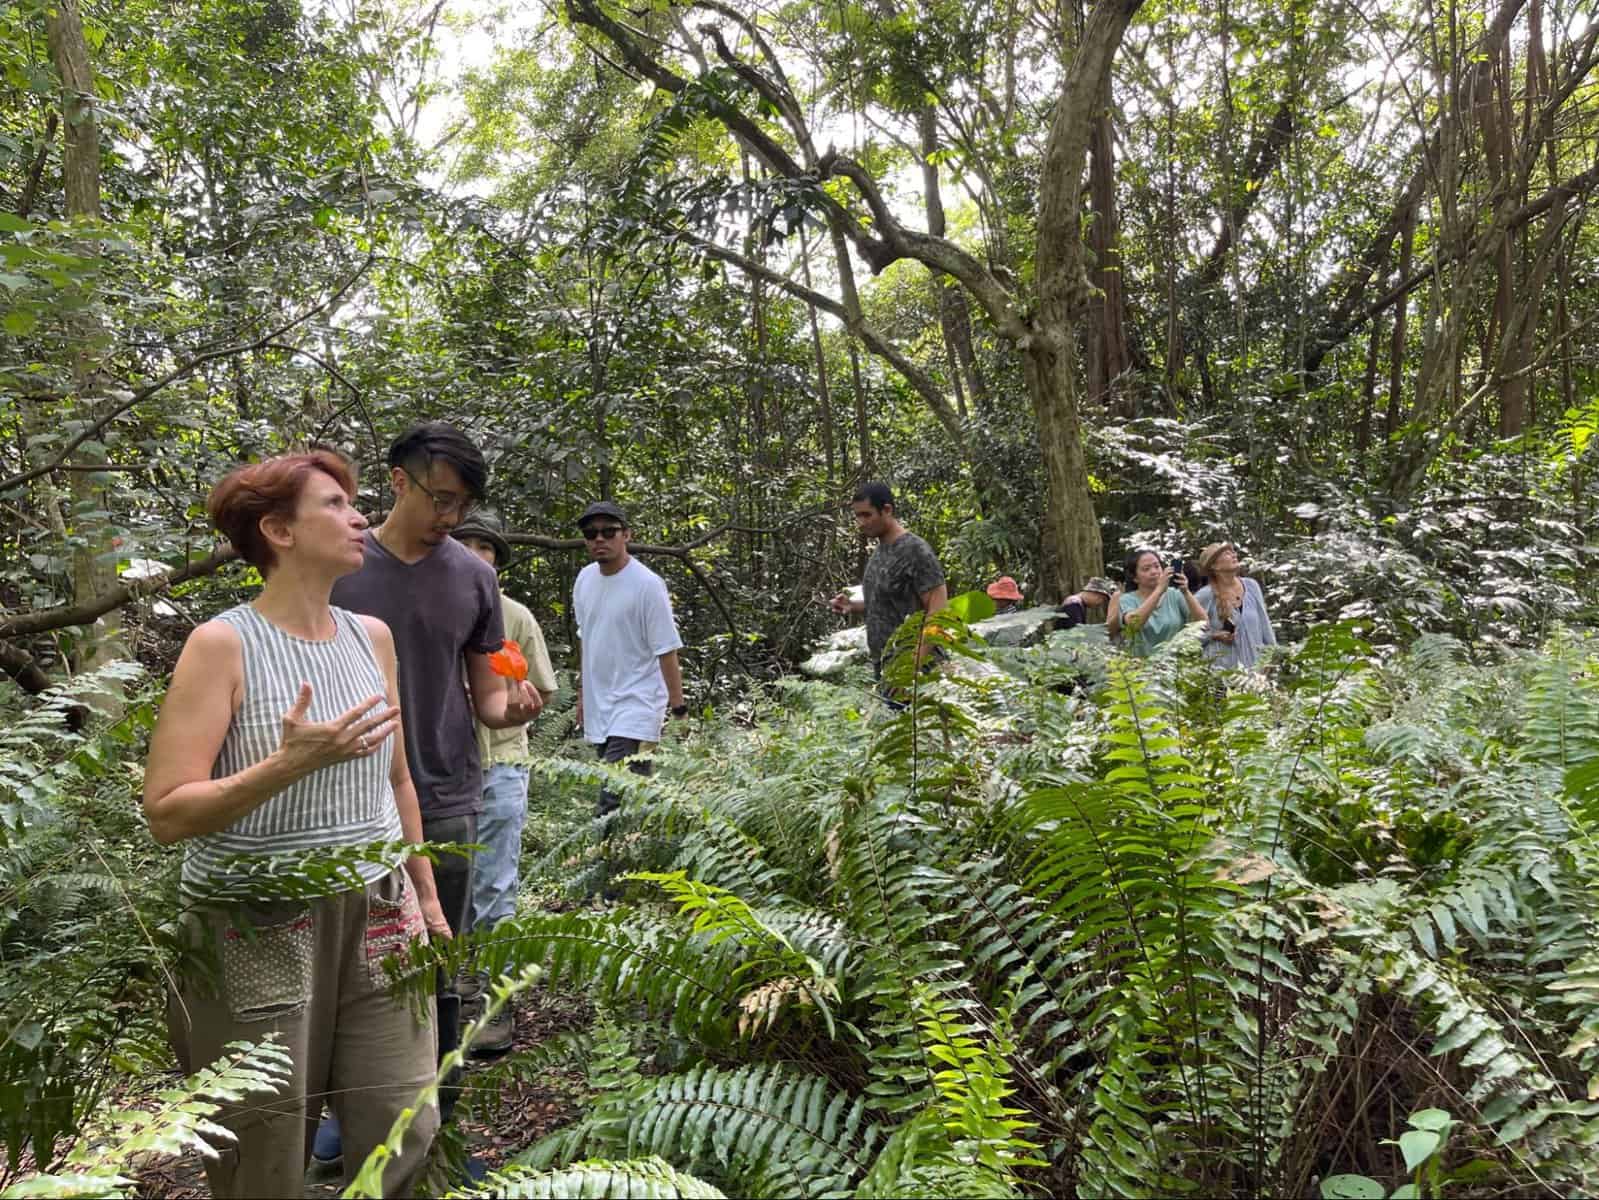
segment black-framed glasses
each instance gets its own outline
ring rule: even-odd
[[[581,531],[585,541],[608,540],[617,536],[623,531],[624,526],[591,527]]]
[[[472,513],[477,506],[477,501],[471,497],[441,496],[435,493],[406,468],[401,467],[405,474],[431,501],[435,515],[442,516],[456,510],[463,519]]]

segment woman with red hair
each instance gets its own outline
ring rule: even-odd
[[[394,641],[385,623],[329,605],[333,582],[362,566],[366,520],[353,506],[354,480],[348,463],[330,452],[286,455],[239,468],[214,487],[207,508],[215,525],[265,578],[258,596],[195,628],[181,651],[155,731],[145,775],[144,806],[153,835],[162,843],[183,842],[184,921],[217,969],[180,980],[171,1008],[174,1045],[187,1071],[221,1058],[230,1042],[276,1036],[294,1061],[286,1093],[229,1106],[218,1119],[237,1140],[205,1165],[215,1197],[301,1195],[311,1136],[325,1097],[339,1116],[347,1139],[346,1182],[435,1074],[433,1022],[395,994],[382,961],[431,934],[449,936],[428,860],[410,856],[402,868],[380,858],[355,863],[360,879],[329,895],[292,900],[233,900],[248,884],[238,858],[422,840],[417,800],[399,735]],[[419,1113],[384,1175],[385,1195],[410,1196],[439,1118],[430,1105]]]

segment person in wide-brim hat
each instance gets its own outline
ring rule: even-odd
[[[457,540],[480,539],[493,545],[496,558],[494,565],[497,570],[503,570],[512,557],[511,547],[505,536],[503,523],[498,515],[488,509],[480,509],[458,524],[451,532]]]
[[[1000,613],[1013,611],[1019,608],[1023,595],[1014,578],[1007,575],[1000,578],[986,587],[986,594],[996,602],[996,611]]]
[[[1092,577],[1083,586],[1080,591],[1067,598],[1056,610],[1059,615],[1056,629],[1068,629],[1088,622],[1092,613],[1096,620],[1103,620],[1105,612],[1117,593],[1116,585],[1103,577]]]
[[[1259,582],[1243,576],[1240,558],[1234,543],[1223,541],[1205,545],[1197,560],[1200,572],[1209,578],[1194,598],[1207,615],[1204,646],[1206,656],[1218,667],[1248,669],[1254,667],[1263,648],[1277,643]]]

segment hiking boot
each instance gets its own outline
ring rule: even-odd
[[[464,970],[454,980],[454,989],[460,1000],[460,1024],[462,1029],[480,1018],[483,1013],[488,982],[487,973]]]
[[[471,1056],[477,1058],[498,1056],[510,1050],[513,1044],[515,1028],[514,1012],[508,1003],[496,1013],[492,1020],[485,1025],[472,1045],[470,1052]]]

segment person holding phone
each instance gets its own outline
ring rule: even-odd
[[[1204,611],[1206,621],[1205,654],[1218,666],[1228,669],[1251,669],[1263,647],[1277,643],[1259,583],[1241,574],[1241,562],[1235,547],[1230,541],[1207,545],[1199,555],[1199,571],[1209,579],[1193,598]]]
[[[1124,565],[1125,590],[1110,607],[1107,616],[1107,631],[1113,639],[1120,638],[1130,652],[1141,657],[1149,655],[1157,646],[1173,637],[1188,622],[1206,620],[1206,614],[1189,590],[1187,576],[1181,570],[1166,566],[1157,551],[1141,546],[1128,555]]]

